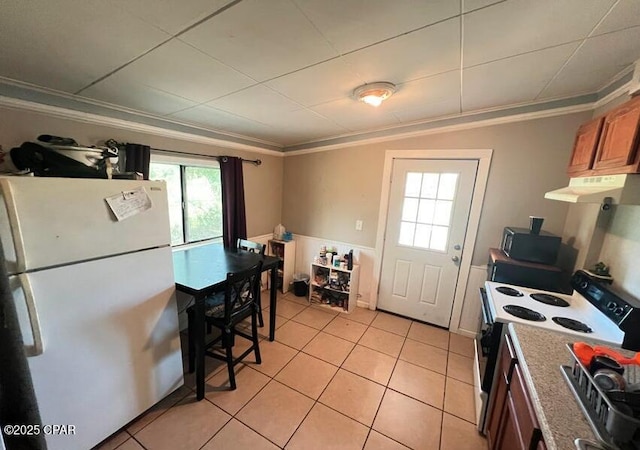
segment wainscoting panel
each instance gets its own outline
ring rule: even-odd
[[[310,266],[315,256],[319,254],[320,246],[335,247],[338,253],[342,255],[349,253],[349,250],[353,250],[354,258],[354,263],[360,265],[360,273],[358,299],[358,306],[363,307],[368,307],[370,303],[371,287],[374,259],[375,252],[373,248],[353,245],[342,242],[294,234],[293,238],[296,242],[296,256],[295,273],[299,273],[310,274]]]
[[[470,337],[475,337],[480,327],[481,315],[481,309],[479,288],[483,286],[487,278],[487,266],[471,266],[464,297],[464,300],[457,332]]]

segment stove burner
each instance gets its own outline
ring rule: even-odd
[[[506,312],[515,316],[522,319],[533,321],[539,321],[541,322],[546,320],[545,316],[537,312],[527,308],[521,306],[515,305],[508,305],[502,307]]]
[[[563,307],[567,307],[571,305],[565,300],[561,298],[554,295],[543,293],[534,293],[529,295],[531,298],[542,303],[554,306]]]
[[[523,293],[513,288],[505,286],[501,286],[496,288],[496,291],[505,295],[516,297],[522,297]]]
[[[553,317],[552,320],[556,323],[568,329],[585,333],[591,333],[594,331],[590,327],[583,323],[579,321],[572,319],[564,317]]]

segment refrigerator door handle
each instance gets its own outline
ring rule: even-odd
[[[11,226],[12,236],[16,258],[16,264],[17,272],[22,272],[26,270],[25,261],[25,251],[22,239],[22,233],[19,220],[18,219],[18,213],[14,195],[10,181],[6,179],[2,179],[0,182],[0,188],[3,193],[3,197],[5,202],[8,219]]]
[[[20,283],[25,296],[25,300],[27,308],[33,340],[33,345],[25,345],[25,352],[27,356],[37,356],[43,354],[44,348],[39,318],[31,285],[27,274],[22,273],[19,276]]]

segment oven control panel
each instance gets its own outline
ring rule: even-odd
[[[595,306],[611,320],[618,325],[632,312],[637,309],[626,301],[599,282],[593,279],[586,273],[578,270],[573,276],[571,281],[572,287],[588,301]]]

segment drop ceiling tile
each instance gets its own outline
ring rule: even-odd
[[[406,0],[391,3],[387,0],[294,0],[305,14],[336,49],[343,54],[363,47],[437,22],[460,14],[460,5],[458,1],[444,0],[425,1],[421,0]]]
[[[361,130],[378,128],[386,126],[399,125],[398,119],[390,112],[386,108],[385,104],[376,108],[357,101],[351,98],[344,98],[314,106],[312,110],[351,131],[361,131]]]
[[[198,50],[176,39],[174,39],[147,54],[121,70],[118,74],[125,80],[147,85],[199,103],[203,103],[249,86],[255,82],[251,79],[219,62]]]
[[[288,0],[245,0],[184,34],[180,38],[219,60],[259,81],[263,81],[337,56],[337,54],[294,4]]]
[[[401,110],[394,112],[400,122],[405,123],[422,121],[439,117],[444,117],[459,114],[460,112],[460,101],[459,96],[453,96],[452,94],[451,98],[425,104],[418,107]]]
[[[616,75],[635,61],[640,58],[640,26],[590,38],[582,45],[573,57],[541,95],[541,98],[561,97],[579,93],[594,92],[600,89],[605,85]]]
[[[408,110],[428,110],[428,105],[442,102],[455,100],[459,102],[460,90],[460,71],[456,70],[450,72],[420,79],[405,83],[399,86],[397,92],[390,98],[384,102],[383,106],[386,110],[395,114]]]
[[[218,10],[233,0],[191,0],[187,1],[179,0],[109,0],[106,2],[117,7],[141,20],[151,24],[171,34],[175,34]]]
[[[523,0],[512,0],[467,14],[463,18],[464,24],[463,67],[469,67],[483,63],[585,38],[613,4],[615,0],[539,0],[535,1]]]
[[[558,71],[576,48],[578,47],[579,43],[571,43],[555,47],[484,64],[463,70],[463,111],[470,111],[486,108],[520,103],[534,100],[539,93]]]
[[[53,2],[45,0],[22,1],[13,0],[2,2],[0,18],[0,40],[2,47],[0,54],[0,75],[54,89],[70,92],[75,92],[169,38],[165,32],[99,0],[76,1],[72,0],[57,0]]]
[[[310,110],[304,109],[290,111],[285,111],[272,115],[266,123],[282,133],[280,140],[284,145],[292,145],[310,141],[315,139],[322,138],[333,137],[347,133],[348,129],[325,118]]]
[[[303,131],[316,136],[323,135],[331,135],[343,133],[348,131],[346,128],[334,123],[326,118],[312,111],[305,109],[290,111],[274,115],[268,120],[267,124],[285,130],[292,128],[291,124],[295,124],[295,131]]]
[[[302,106],[296,103],[267,87],[260,85],[256,85],[247,89],[218,99],[208,103],[208,105],[213,107],[263,123],[266,123],[275,116],[291,111],[300,109]]]
[[[463,13],[466,13],[482,8],[505,1],[506,0],[463,0]]]
[[[271,136],[276,132],[273,128],[267,125],[239,116],[205,105],[198,105],[198,106],[174,113],[171,117],[191,123],[197,124],[214,131],[228,132],[251,138],[264,139]]]
[[[428,27],[349,54],[342,58],[362,77],[369,83],[377,81],[389,81],[397,84],[419,78],[459,68],[460,64],[460,18],[454,18]]]
[[[267,82],[265,84],[302,105],[309,106],[326,102],[350,96],[355,88],[364,84],[364,80],[356,75],[354,71],[340,58],[337,58]]]
[[[613,8],[610,12],[594,31],[593,35],[598,35],[631,27],[640,25],[640,1],[636,0],[620,0]]]
[[[145,85],[128,81],[117,73],[112,76],[98,83],[83,91],[83,96],[93,99],[99,100],[149,113],[160,115],[166,115],[184,109],[195,106],[195,102],[161,91]]]

